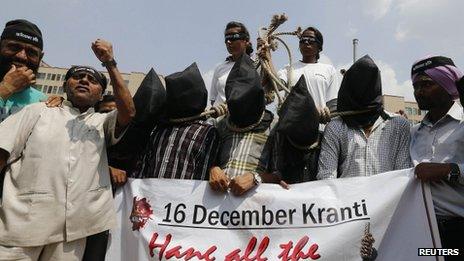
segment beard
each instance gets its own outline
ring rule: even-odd
[[[3,80],[3,79],[6,74],[11,68],[12,64],[15,62],[25,64],[27,68],[32,70],[34,74],[37,74],[39,67],[40,64],[35,64],[28,62],[30,61],[25,62],[17,59],[15,57],[0,55],[0,81]]]

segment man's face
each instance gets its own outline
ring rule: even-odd
[[[317,43],[313,41],[308,41],[310,42],[301,43],[299,44],[299,48],[302,55],[303,56],[317,56],[317,55],[319,52],[319,47]],[[306,30],[302,35],[301,38],[311,38],[316,39],[316,37],[314,31],[310,30]]]
[[[247,40],[243,39],[239,39],[237,40],[227,40],[225,41],[226,47],[228,51],[231,55],[237,55],[237,56],[242,54],[245,53],[248,44]],[[238,34],[242,31],[240,27],[235,27],[229,29],[225,31],[225,36],[229,35]]]
[[[91,107],[95,105],[102,97],[102,87],[96,78],[90,74],[85,72],[78,72],[73,75],[66,81],[65,85],[65,89],[67,96],[68,100],[72,102],[76,107],[86,106]]]
[[[26,67],[36,73],[38,70],[43,54],[41,49],[33,45],[19,41],[15,40],[7,39],[3,39],[0,44],[0,76],[3,77],[13,64],[18,68],[21,67]]]
[[[447,103],[451,98],[449,94],[447,93],[445,89],[440,86],[429,77],[422,74],[417,81],[413,84],[414,90],[414,95],[416,100],[418,104],[419,109],[424,110],[429,110],[440,106]]]

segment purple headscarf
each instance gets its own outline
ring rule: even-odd
[[[435,82],[442,87],[451,95],[453,99],[459,98],[459,94],[457,88],[456,83],[462,76],[463,78],[463,73],[454,65],[453,61],[449,58],[444,57],[440,56],[427,56],[413,63],[411,75],[412,81],[414,84],[418,79],[418,77],[422,71],[424,73],[428,76]]]

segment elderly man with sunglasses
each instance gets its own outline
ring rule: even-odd
[[[99,39],[91,45],[96,56],[108,70],[113,86],[117,110],[106,114],[95,113],[93,107],[101,99],[107,85],[107,78],[92,67],[84,66],[73,66],[66,74],[64,86],[68,100],[60,107],[49,108],[43,103],[36,103],[26,106],[20,111],[12,115],[0,124],[0,171],[4,170],[4,187],[0,211],[0,260],[82,260],[86,237],[112,228],[115,224],[115,215],[107,157],[106,146],[116,143],[135,114],[135,109],[131,96],[117,67],[113,54],[112,45],[108,42]]]
[[[31,87],[35,82],[35,74],[37,73],[43,54],[43,47],[42,34],[39,28],[34,24],[26,20],[14,20],[7,22],[0,39],[0,122],[13,113],[20,110],[24,106],[48,98],[45,94]]]

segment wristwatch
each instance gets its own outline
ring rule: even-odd
[[[117,63],[114,58],[111,60],[106,62],[102,62],[101,65],[104,67],[116,66],[117,64]]]
[[[259,173],[255,172],[252,172],[252,173],[254,177],[254,182],[256,185],[260,185],[258,184],[262,183],[262,179]]]
[[[451,163],[451,170],[448,176],[448,180],[451,182],[457,182],[459,178],[460,174],[460,171],[459,166],[455,163]]]

